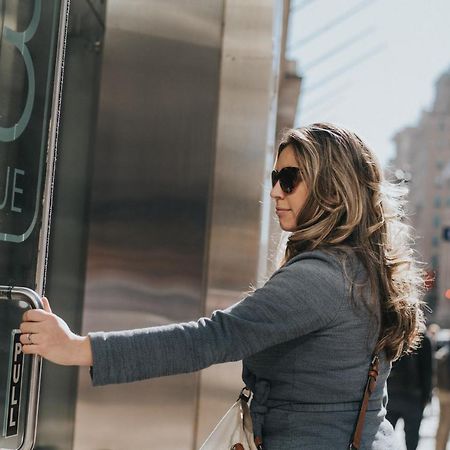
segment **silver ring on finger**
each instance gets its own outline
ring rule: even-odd
[[[32,339],[32,333],[28,333],[27,335],[27,339],[29,344],[33,344]]]

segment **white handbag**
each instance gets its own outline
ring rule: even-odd
[[[257,446],[254,442],[252,420],[250,414],[248,403],[251,393],[248,388],[244,388],[241,393],[238,399],[221,419],[199,450],[262,450],[262,444]]]

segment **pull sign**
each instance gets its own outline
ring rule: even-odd
[[[20,342],[20,330],[12,330],[12,345],[10,353],[10,369],[8,387],[7,398],[6,431],[6,437],[11,437],[18,434],[18,429],[20,406],[20,400],[22,383],[23,367],[23,358],[22,345]]]

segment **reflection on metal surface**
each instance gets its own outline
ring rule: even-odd
[[[84,319],[84,331],[134,328],[195,319],[201,315],[205,288],[204,257],[208,240],[207,218],[215,148],[215,131],[217,118],[222,20],[222,2],[205,0],[195,2],[146,0],[116,1],[108,4],[93,182]],[[165,378],[126,385],[91,388],[87,371],[83,370],[80,377],[74,449],[82,450],[160,447],[169,450],[189,450],[193,446],[198,376],[194,374]]]
[[[220,103],[217,136],[217,151],[215,169],[210,238],[206,308],[207,313],[219,308],[224,308],[237,301],[249,290],[250,284],[256,285],[265,274],[268,247],[267,236],[271,209],[269,191],[266,187],[272,166],[281,39],[282,11],[282,2],[259,1],[257,8],[254,2],[243,2],[239,0],[227,0],[225,10],[221,73]],[[235,399],[241,387],[240,365],[230,364],[208,369],[201,374],[200,409],[197,434],[197,445],[203,442],[213,427]]]
[[[5,11],[5,4],[6,0],[0,0],[0,59],[1,57],[2,46],[3,32],[4,23]]]

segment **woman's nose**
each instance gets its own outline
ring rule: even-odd
[[[278,198],[282,198],[284,197],[284,193],[281,188],[280,183],[278,180],[274,187],[271,190],[270,194],[271,198],[275,199]]]

